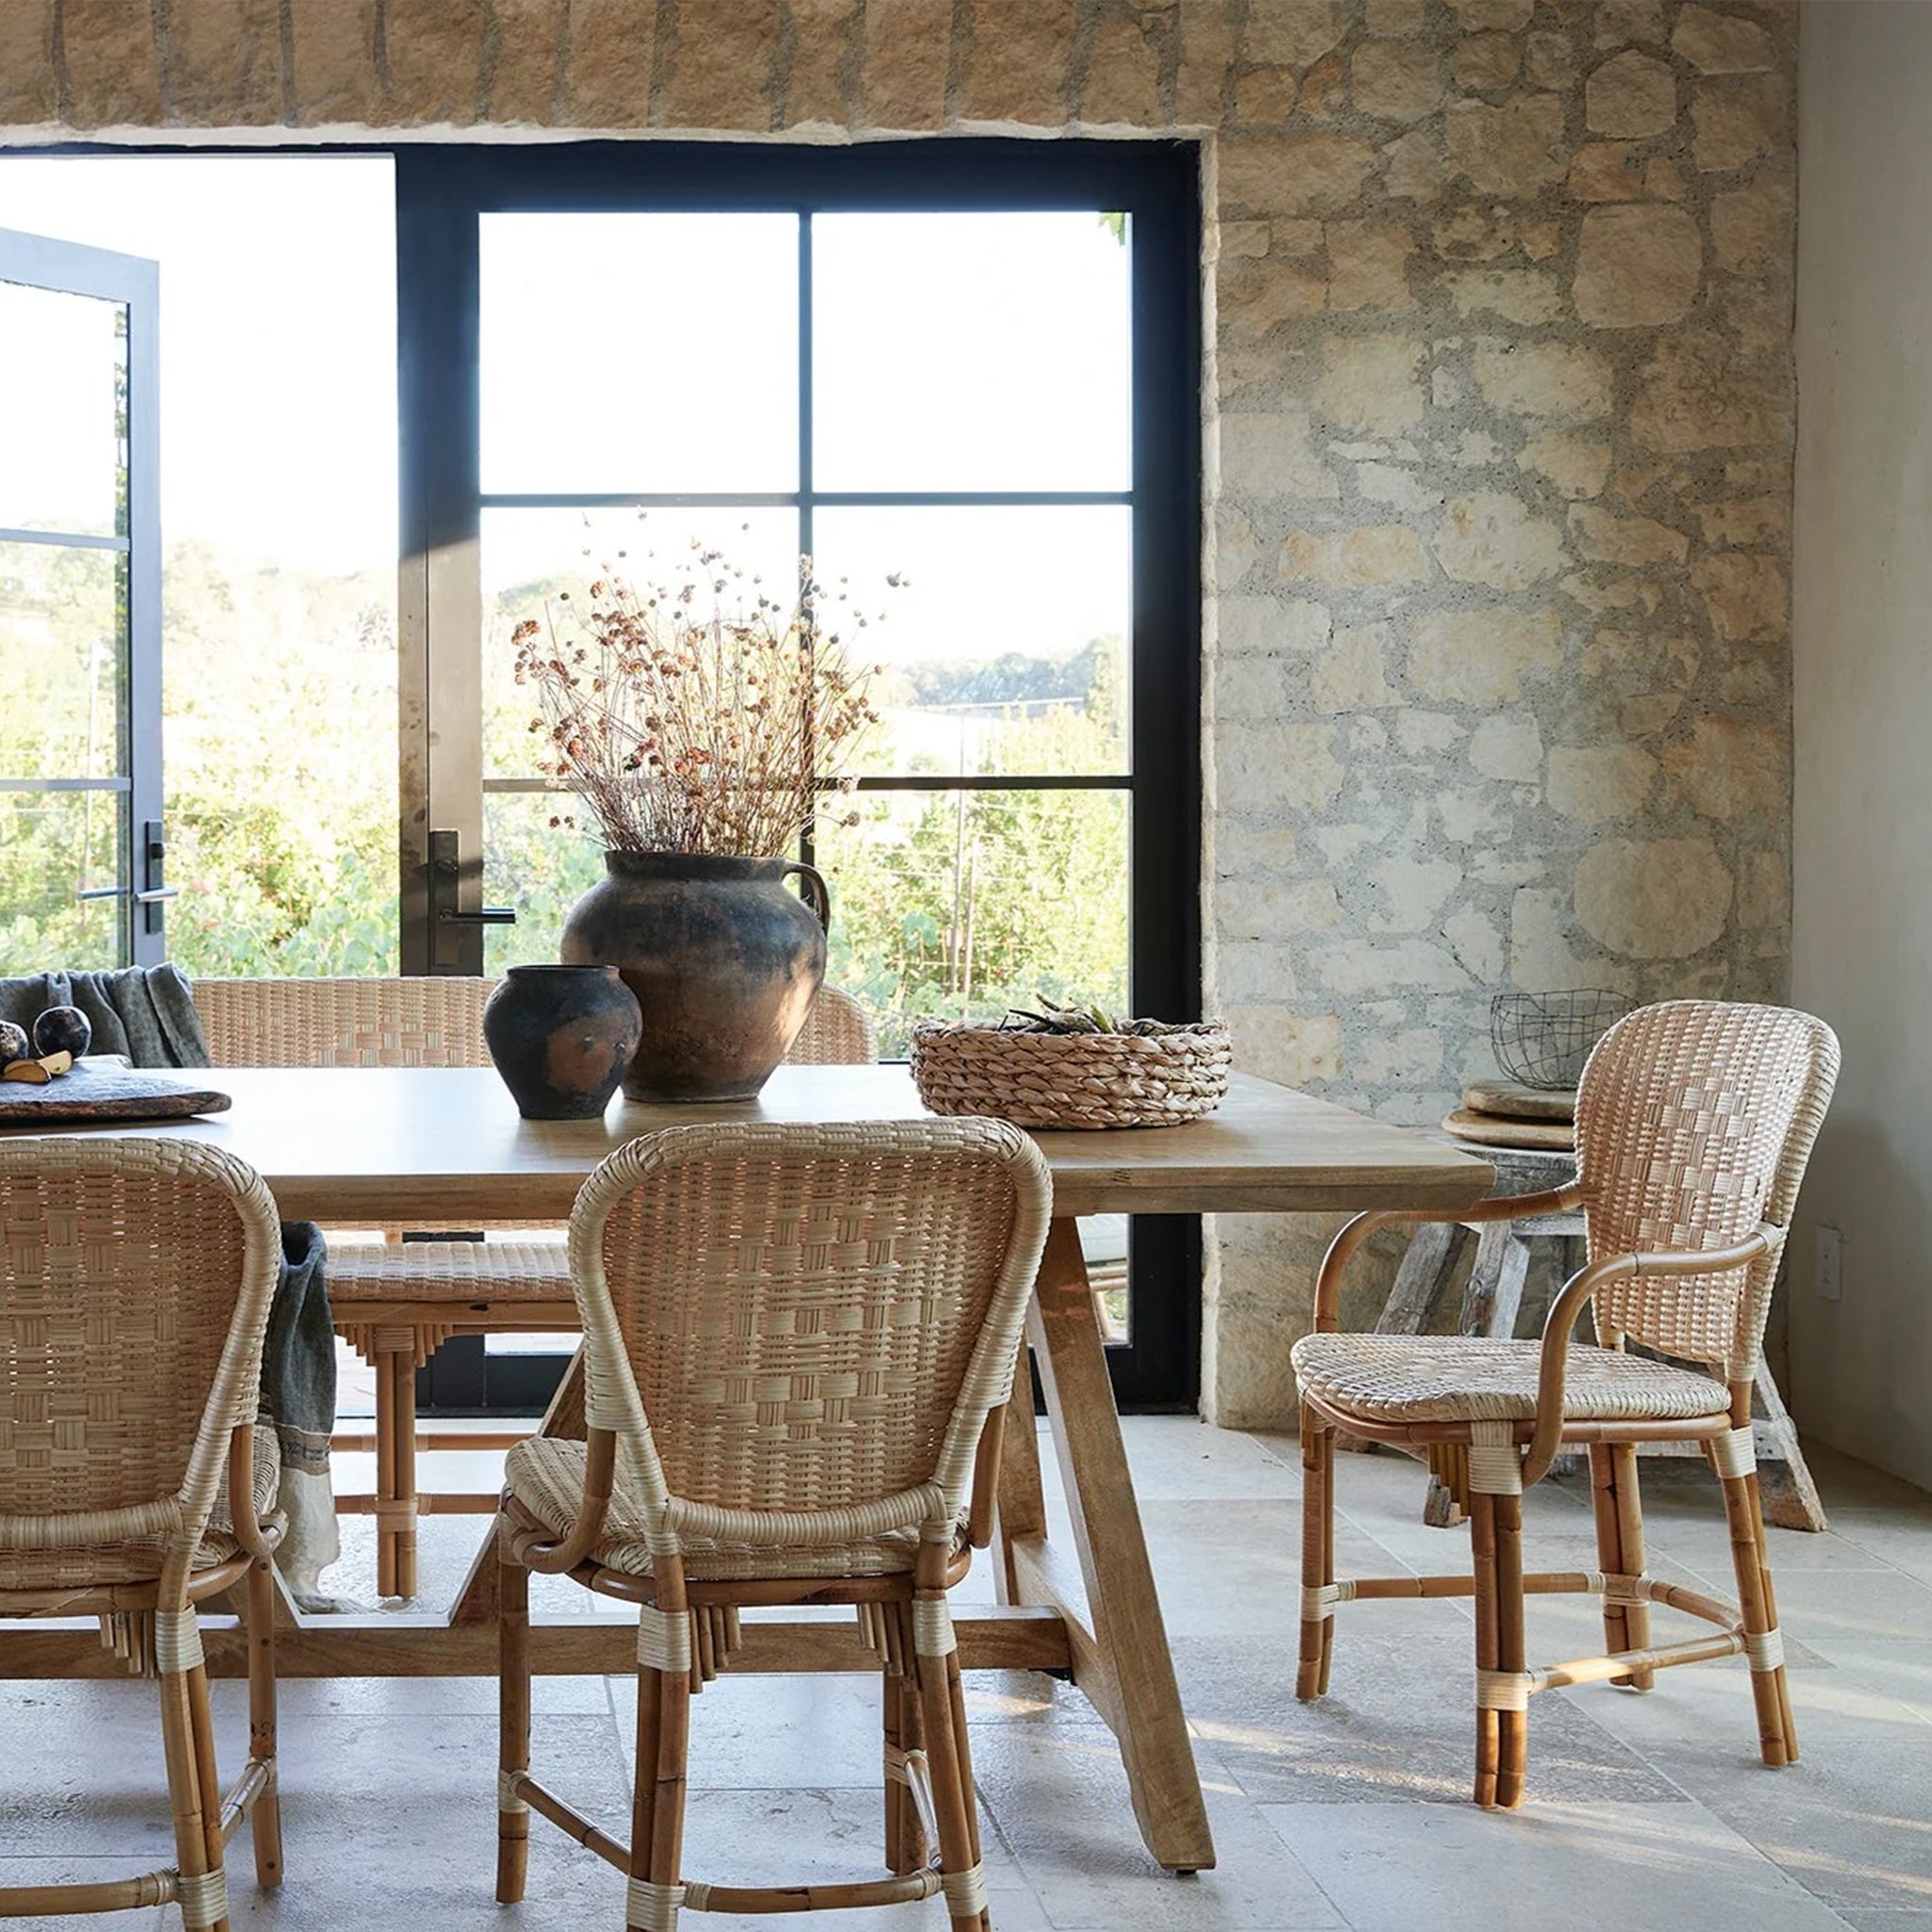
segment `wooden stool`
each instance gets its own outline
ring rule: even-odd
[[[1488,1224],[1424,1223],[1418,1224],[1401,1261],[1376,1333],[1430,1333],[1467,1241],[1475,1235],[1477,1249],[1461,1301],[1457,1331],[1466,1335],[1514,1336],[1534,1242],[1553,1241],[1559,1278],[1567,1279],[1584,1263],[1586,1224],[1581,1211]],[[1757,1374],[1754,1420],[1765,1521],[1784,1528],[1824,1530],[1828,1523],[1785,1405],[1767,1366],[1760,1364]],[[1496,1169],[1494,1199],[1552,1191],[1575,1178],[1575,1158],[1569,1153],[1484,1147],[1478,1150]],[[1424,1521],[1445,1527],[1461,1520],[1448,1491],[1432,1477]],[[1647,1444],[1643,1453],[1700,1455],[1696,1444]]]

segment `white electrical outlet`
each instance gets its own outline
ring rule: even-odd
[[[1816,1293],[1821,1299],[1838,1303],[1842,1298],[1842,1234],[1838,1227],[1821,1224],[1816,1230],[1815,1274]]]

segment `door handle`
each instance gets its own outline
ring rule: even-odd
[[[440,924],[456,925],[509,925],[517,923],[517,914],[513,908],[486,907],[475,913],[464,913],[446,908],[440,908],[437,915]]]
[[[475,911],[460,910],[457,903],[463,875],[459,834],[455,830],[432,830],[429,841],[429,897],[435,922],[439,926],[503,926],[516,924],[516,909],[504,907],[484,907]]]

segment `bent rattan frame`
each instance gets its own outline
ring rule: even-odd
[[[990,1533],[990,1480],[1022,1327],[1051,1216],[1051,1178],[1033,1142],[1003,1122],[954,1120],[834,1126],[759,1124],[678,1127],[631,1142],[591,1175],[571,1220],[570,1255],[585,1331],[587,1435],[574,1512],[537,1478],[565,1445],[546,1440],[511,1452],[500,1538],[501,1737],[497,1898],[514,1904],[525,1891],[529,1811],[548,1818],[627,1875],[626,1925],[636,1932],[675,1932],[682,1909],[782,1911],[900,1903],[942,1893],[955,1932],[990,1927],[948,1589]],[[729,1659],[741,1607],[804,1602],[854,1605],[883,1666],[889,1878],[802,1887],[730,1887],[688,1881],[680,1866],[690,1697]],[[528,1574],[537,1569],[640,1604],[637,1777],[629,1844],[597,1829],[529,1772]]]
[[[1529,1696],[1547,1688],[1603,1680],[1645,1691],[1660,1668],[1740,1654],[1747,1657],[1764,1763],[1781,1767],[1798,1757],[1765,1539],[1751,1419],[1752,1391],[1775,1273],[1801,1180],[1837,1079],[1839,1042],[1823,1021],[1788,1008],[1683,1000],[1642,1008],[1615,1023],[1593,1050],[1578,1089],[1576,1181],[1551,1193],[1484,1203],[1456,1220],[1502,1221],[1584,1209],[1591,1259],[1556,1295],[1529,1377],[1517,1366],[1527,1344],[1457,1337],[1406,1337],[1402,1356],[1337,1331],[1341,1279],[1349,1258],[1377,1228],[1441,1217],[1385,1212],[1356,1216],[1335,1238],[1317,1279],[1313,1334],[1296,1345],[1304,1474],[1300,1698],[1327,1690],[1337,1604],[1351,1600],[1473,1595],[1476,1643],[1476,1803],[1513,1807],[1524,1795]],[[1471,1575],[1337,1579],[1334,1557],[1334,1444],[1338,1431],[1421,1453],[1470,1518]],[[1645,1441],[1701,1442],[1722,1488],[1739,1595],[1734,1606],[1646,1576],[1636,1450]],[[1589,1447],[1598,1571],[1524,1573],[1521,1496],[1571,1443]],[[1606,1653],[1533,1670],[1524,1658],[1524,1597],[1540,1591],[1587,1591],[1602,1597]],[[1659,1646],[1650,1642],[1650,1606],[1660,1603],[1717,1625],[1714,1634]],[[1687,1374],[1624,1352],[1626,1341],[1713,1372],[1706,1404],[1681,1402]],[[1599,1348],[1583,1354],[1572,1340],[1586,1304],[1593,1307]],[[1476,1355],[1509,1371],[1486,1379],[1470,1374]]]
[[[418,1455],[444,1439],[424,1439],[417,1424],[415,1374],[452,1335],[572,1332],[577,1324],[564,1244],[552,1241],[339,1241],[331,1244],[326,1278],[336,1328],[375,1372],[376,1411],[373,1431],[338,1435],[341,1451],[373,1450],[376,1463],[374,1492],[337,1496],[339,1513],[371,1513],[376,1520],[376,1590],[381,1596],[414,1597],[419,1588],[419,1523],[422,1513],[490,1513],[497,1507],[495,1492],[426,1491],[419,1488]],[[495,979],[440,975],[387,978],[211,978],[193,981],[193,999],[217,1066],[482,1066],[490,1063],[481,1023]],[[787,1058],[792,1064],[871,1063],[876,1057],[875,1034],[865,1008],[849,993],[822,984]],[[515,1434],[464,1436],[460,1447],[485,1450],[519,1440]],[[494,1224],[511,1231],[548,1224]]]
[[[272,1516],[274,1461],[255,1454],[261,1346],[281,1255],[275,1207],[258,1174],[224,1150],[181,1141],[107,1137],[26,1139],[0,1145],[0,1618],[98,1616],[106,1644],[158,1685],[176,1857],[174,1867],[117,1880],[0,1890],[0,1918],[104,1912],[177,1901],[190,1932],[229,1926],[224,1848],[249,1819],[258,1883],[280,1883],[281,1845],[276,1780],[272,1555],[281,1528]],[[249,1631],[250,1750],[246,1767],[225,1795],[220,1787],[195,1603],[245,1580]]]

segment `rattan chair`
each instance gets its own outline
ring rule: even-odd
[[[1011,1387],[1020,1328],[1048,1226],[1051,1179],[1034,1144],[1006,1123],[963,1119],[829,1126],[762,1124],[678,1127],[631,1142],[598,1168],[578,1196],[569,1244],[586,1336],[588,1442],[538,1436],[509,1452],[500,1542],[501,1704],[498,1901],[514,1904],[525,1891],[529,1811],[539,1811],[628,1875],[627,1927],[675,1932],[681,1908],[762,1912],[898,1903],[941,1894],[959,1932],[989,1925],[948,1590],[989,1537],[999,1417]],[[840,1885],[745,1889],[687,1881],[680,1864],[690,1697],[729,1659],[743,1606],[853,1604],[885,1670],[890,1877]],[[640,1604],[637,1783],[628,1847],[586,1822],[529,1773],[528,1574],[567,1574],[590,1591]]]
[[[181,1141],[88,1137],[19,1140],[0,1146],[0,1618],[99,1616],[104,1641],[138,1673],[157,1678],[177,1861],[173,1868],[118,1880],[0,1890],[0,1917],[106,1912],[178,1901],[187,1928],[228,1927],[225,1843],[249,1819],[258,1882],[280,1883],[281,1849],[276,1781],[272,1552],[281,1531],[272,1513],[278,1465],[273,1430],[255,1428],[262,1341],[281,1254],[275,1206],[258,1175],[227,1153]],[[219,1785],[196,1604],[246,1579],[251,1734],[249,1763],[225,1797]]]
[[[336,1328],[375,1372],[376,1413],[373,1436],[343,1434],[339,1448],[374,1450],[376,1472],[374,1494],[338,1498],[339,1508],[372,1512],[376,1520],[376,1587],[380,1595],[412,1597],[418,1592],[420,1513],[494,1511],[495,1492],[421,1491],[418,1482],[418,1450],[444,1446],[476,1450],[507,1446],[518,1434],[423,1438],[417,1420],[415,1373],[452,1336],[575,1332],[577,1322],[565,1247],[556,1229],[550,1239],[494,1241],[335,1241],[330,1247],[326,1279]],[[473,976],[204,980],[193,982],[193,999],[216,1065],[289,1067],[489,1065],[481,1016],[497,981]],[[869,1063],[876,1058],[872,1021],[853,996],[823,985],[787,1060],[798,1064]],[[508,1223],[491,1227],[515,1233],[547,1225]]]
[[[1641,1009],[1613,1024],[1593,1051],[1577,1091],[1577,1180],[1552,1193],[1483,1204],[1473,1218],[1493,1221],[1582,1208],[1588,1224],[1588,1263],[1558,1292],[1540,1342],[1457,1337],[1338,1334],[1340,1277],[1350,1257],[1377,1226],[1439,1217],[1381,1212],[1356,1217],[1336,1238],[1317,1279],[1314,1333],[1296,1343],[1304,1474],[1300,1697],[1326,1691],[1337,1603],[1352,1599],[1474,1595],[1476,1659],[1476,1803],[1513,1807],[1524,1796],[1529,1696],[1549,1688],[1604,1680],[1646,1690],[1661,1667],[1741,1654],[1748,1659],[1764,1762],[1782,1766],[1797,1757],[1756,1474],[1750,1403],[1775,1274],[1803,1173],[1837,1078],[1838,1042],[1823,1022],[1786,1008],[1676,1001]],[[1470,1516],[1474,1575],[1337,1580],[1333,1569],[1333,1455],[1336,1430],[1420,1451]],[[1721,1481],[1740,1598],[1735,1607],[1646,1576],[1638,1478],[1638,1443],[1698,1441]],[[1524,1574],[1521,1545],[1522,1494],[1570,1443],[1589,1445],[1600,1571]],[[1532,1670],[1524,1662],[1524,1592],[1589,1592],[1602,1596],[1607,1654]],[[1653,1647],[1651,1605],[1663,1604],[1719,1625],[1714,1635]],[[1597,1345],[1572,1341],[1586,1303],[1593,1307]]]

